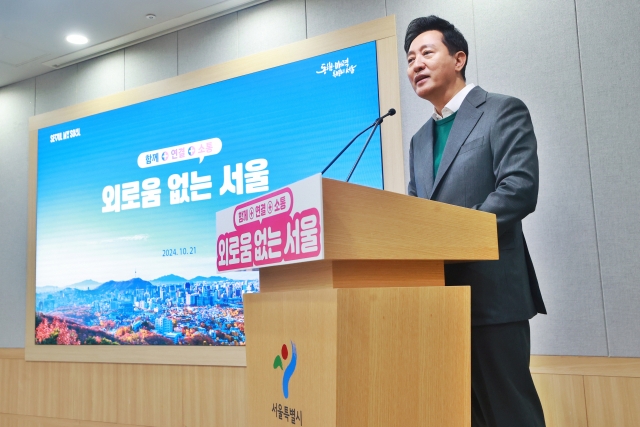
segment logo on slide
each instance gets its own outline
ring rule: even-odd
[[[283,344],[281,350],[281,354],[276,356],[273,363],[273,368],[275,369],[279,368],[284,371],[282,382],[283,395],[287,400],[289,396],[289,382],[296,368],[297,358],[297,353],[295,343],[291,342],[291,348],[292,346],[291,357],[289,363],[284,369],[283,364],[283,360],[286,361],[289,355],[289,351],[286,345],[287,344]]]

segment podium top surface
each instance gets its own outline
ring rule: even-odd
[[[497,260],[499,256],[498,249],[496,216],[493,214],[424,199],[323,178],[322,183],[324,228],[324,260],[379,260],[386,259],[409,260],[435,260],[456,261]]]

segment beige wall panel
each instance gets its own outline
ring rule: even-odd
[[[49,363],[28,363],[17,360],[10,360],[17,363],[15,367],[17,374],[12,376],[16,379],[18,403],[13,413],[43,417],[112,422],[116,422],[118,389],[116,379],[116,365],[85,364]],[[0,358],[0,364],[9,362]]]
[[[26,305],[24,337],[24,346],[27,348],[35,344],[35,284],[36,262],[36,213],[37,177],[38,152],[37,149],[37,131],[30,129],[29,134],[28,173],[28,193],[27,232],[26,283]]]
[[[587,414],[585,404],[583,377],[578,375],[549,375],[533,374],[534,382],[542,403],[547,427],[587,427]]]
[[[17,415],[13,415],[0,413],[0,426],[5,427],[20,427],[24,426],[24,422],[22,421],[22,417]]]
[[[402,147],[402,130],[400,94],[398,84],[380,85],[379,98],[381,116],[385,114],[391,107],[397,111],[396,117],[388,117],[381,126],[384,186],[385,190],[405,194],[405,186],[404,155]],[[391,60],[398,55],[396,37],[390,37],[377,41],[378,69],[379,81],[399,82],[399,70],[396,61]]]
[[[70,408],[70,418],[81,420],[106,422],[113,423],[117,422],[118,406],[118,395],[124,391],[118,387],[117,371],[118,365],[108,364],[79,364],[69,364],[69,388],[67,392],[67,397],[62,397]]]
[[[55,376],[53,381],[47,384],[55,395],[56,406],[43,405],[47,411],[38,415],[90,421],[111,422],[117,422],[118,405],[117,398],[119,394],[116,372],[117,365],[85,364],[65,364],[53,364],[59,368],[59,376]],[[51,365],[44,363],[38,363],[38,370],[46,372],[51,369]],[[45,401],[52,399],[45,395],[41,397]],[[36,364],[29,363],[25,372],[29,372],[29,367]],[[28,405],[29,398],[24,395],[25,401]],[[58,406],[62,407],[59,411]]]
[[[635,427],[640,426],[640,378],[584,376],[586,403],[588,410],[588,427]]]
[[[222,347],[208,347],[196,346],[192,347],[180,346],[172,346],[164,348],[160,351],[150,346],[113,346],[109,347],[93,346],[72,346],[71,348],[63,346],[45,346],[28,343],[26,347],[26,359],[30,361],[58,361],[92,363],[164,364],[169,365],[205,365],[242,366],[246,365],[244,346]],[[27,331],[34,331],[34,321],[30,315],[27,321]],[[28,294],[28,304],[33,304],[33,294]],[[33,341],[33,333],[27,333],[27,339]]]
[[[119,424],[96,422],[91,422],[75,420],[49,418],[10,414],[4,414],[0,413],[0,426],[3,427],[130,427],[123,424]]]
[[[4,359],[0,358],[0,413],[18,413],[18,401],[20,394],[20,387],[24,362],[17,359]]]
[[[136,426],[235,427],[246,427],[245,369],[240,368],[61,363],[23,361],[24,351],[16,349],[0,349],[0,426],[55,427],[69,426],[104,427]],[[629,378],[622,375],[637,375],[638,359],[533,356],[531,366],[534,380],[542,402],[548,427],[617,427],[640,426],[640,378]],[[351,358],[352,366],[345,368],[354,375],[361,371],[367,377],[368,358]],[[366,321],[358,334],[364,340],[370,340]],[[358,329],[358,324],[351,324],[353,333]],[[579,372],[592,374],[583,377]],[[597,371],[603,376],[594,376]],[[366,393],[359,397],[366,398]]]
[[[24,417],[0,419],[0,427],[10,422],[18,425],[41,426],[117,426],[124,425],[169,427],[182,426],[244,427],[246,423],[245,368],[156,365],[131,365],[83,363],[24,362],[24,350],[0,350],[0,414],[16,414]]]
[[[0,360],[3,359],[15,359],[24,360],[25,354],[24,348],[0,348]]]
[[[18,414],[52,418],[72,419],[73,409],[69,399],[70,381],[72,365],[64,363],[24,363],[24,373],[21,377],[20,393],[18,409]]]
[[[579,375],[602,376],[640,377],[640,358],[589,357],[571,356],[532,356],[530,366],[532,373],[547,374],[568,374]]]
[[[165,427],[174,427],[182,424],[182,407],[183,391],[180,368],[166,365],[118,365],[117,370],[117,379],[119,388],[117,408],[117,422],[124,424]]]
[[[229,367],[182,367],[183,393],[182,397],[183,407],[183,426],[188,427],[208,426],[227,427],[246,427],[246,398],[245,377],[246,369]]]

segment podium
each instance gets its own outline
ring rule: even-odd
[[[444,262],[499,259],[495,215],[318,177],[321,183],[323,259],[262,267],[260,271],[260,293],[244,295],[247,363],[247,426],[254,427],[296,425],[312,427],[470,426],[470,287],[444,287]]]

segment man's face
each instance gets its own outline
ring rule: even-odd
[[[442,95],[448,88],[455,84],[458,72],[462,69],[466,56],[461,51],[452,57],[443,42],[443,36],[441,32],[433,30],[424,32],[414,39],[407,54],[408,67],[407,74],[414,90],[419,97],[429,100]]]

